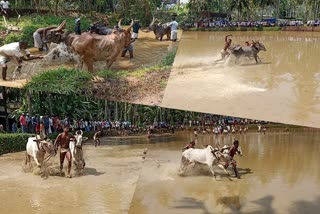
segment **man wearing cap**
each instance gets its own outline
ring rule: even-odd
[[[7,63],[12,60],[17,64],[17,66],[14,73],[14,75],[16,71],[21,72],[22,65],[22,61],[27,61],[35,59],[41,59],[44,57],[40,56],[35,56],[31,55],[29,51],[25,50],[27,49],[27,43],[23,41],[19,41],[21,42],[16,42],[4,45],[5,46],[0,47],[0,67],[2,67],[2,79],[6,81],[7,69]]]
[[[75,27],[75,34],[77,35],[81,35],[81,22],[80,18],[76,18],[78,19],[75,19],[76,26]]]

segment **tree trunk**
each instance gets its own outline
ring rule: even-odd
[[[49,112],[51,117],[53,115],[52,104],[51,95],[49,92],[47,95],[49,107]]]
[[[32,109],[31,94],[31,91],[29,90],[27,90],[27,98],[28,112],[30,115],[33,115],[32,112],[33,114]]]
[[[105,98],[104,107],[104,118],[102,119],[108,119],[108,111],[107,113],[108,109],[108,102]]]
[[[54,12],[57,17],[58,14],[58,10],[59,0],[55,0],[55,12]]]

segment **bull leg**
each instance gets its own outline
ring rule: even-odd
[[[214,173],[213,166],[210,164],[208,164],[209,169],[212,174],[214,177],[215,178],[216,178],[215,171]]]
[[[27,152],[26,151],[25,164],[26,166],[28,162],[28,156],[29,156]]]
[[[230,176],[230,173],[226,170],[222,164],[217,164],[217,166],[222,169],[223,169],[224,172],[229,176]]]
[[[38,160],[36,153],[33,153],[33,156],[36,163],[39,168],[41,167],[41,166]]]
[[[160,40],[161,42],[163,38],[163,35],[161,35]]]

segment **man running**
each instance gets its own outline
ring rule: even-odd
[[[6,17],[9,21],[9,13],[11,9],[10,8],[10,4],[8,0],[2,0],[0,3],[0,8],[3,12],[3,13]]]
[[[68,162],[67,176],[66,177],[70,178],[72,177],[70,171],[71,173],[72,159],[72,155],[70,149],[70,140],[76,140],[76,139],[73,135],[69,133],[69,126],[65,126],[64,129],[63,133],[60,133],[57,137],[54,143],[54,144],[57,148],[60,144],[60,173],[62,173],[63,167],[64,159],[67,158]]]
[[[221,51],[221,59],[217,60],[216,61],[216,62],[221,61],[223,61],[226,57],[230,55],[230,52],[227,50],[230,48],[232,41],[233,40],[228,37],[232,36],[231,34],[226,36],[225,37],[225,43],[224,47]]]
[[[14,75],[18,71],[20,74],[22,66],[22,61],[27,61],[35,59],[41,59],[44,57],[40,56],[35,56],[31,55],[29,51],[25,50],[27,49],[27,43],[24,41],[19,41],[21,42],[16,42],[7,44],[1,47],[0,48],[0,67],[2,67],[2,79],[6,82],[7,68],[8,70],[7,63],[12,60],[17,64],[16,70],[15,68]]]
[[[238,179],[239,177],[239,175],[237,169],[237,164],[235,160],[233,159],[235,154],[238,153],[241,157],[242,155],[242,154],[240,150],[239,149],[239,142],[238,140],[234,140],[233,144],[229,150],[229,153],[228,153],[231,158],[231,160],[230,161],[233,168],[235,172],[235,175]],[[225,170],[229,165],[228,161],[224,167],[225,167]]]
[[[100,146],[101,141],[100,143],[100,138],[102,134],[102,131],[101,130],[97,130],[99,131],[95,132],[94,136],[93,136],[95,148],[96,147],[98,146],[96,145]]]

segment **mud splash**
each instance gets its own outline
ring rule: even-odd
[[[219,137],[208,135],[199,135],[199,143],[204,145],[209,143],[215,145],[230,144],[234,138],[239,138],[244,157],[235,156],[241,179],[231,177],[231,181],[217,166],[215,169],[218,176],[218,181],[213,178],[206,167],[198,166],[194,172],[182,177],[178,175],[181,156],[181,148],[187,144],[192,137],[192,132],[188,135],[177,135],[175,139],[169,140],[164,144],[149,145],[148,153],[133,199],[129,213],[131,214],[158,213],[223,213],[318,213],[320,198],[320,191],[314,191],[320,188],[320,171],[317,163],[320,161],[318,153],[319,147],[320,131],[312,131],[284,132],[280,130],[273,132],[268,132],[264,135],[253,132],[241,135],[230,135]],[[233,171],[229,169],[232,176]]]
[[[4,155],[0,157],[0,181],[1,185],[0,192],[0,200],[1,212],[6,213],[21,213],[21,209],[25,213],[75,213],[79,214],[84,213],[127,213],[142,166],[143,146],[103,146],[96,148],[92,146],[85,146],[84,151],[86,166],[82,176],[75,176],[71,179],[59,175],[59,171],[58,156],[51,159],[45,167],[44,173],[36,168],[31,169],[24,166],[24,161],[25,153],[22,152]]]
[[[233,60],[215,63],[220,57],[220,51],[223,46],[226,33],[216,32],[184,32],[177,53],[172,71],[167,85],[161,106],[169,108],[174,108],[254,119],[315,127],[320,127],[320,116],[319,112],[320,104],[319,94],[320,87],[318,83],[320,76],[320,69],[317,57],[320,53],[320,33],[286,32],[233,32],[233,43],[243,45],[245,41],[258,40],[264,44],[267,50],[259,53],[262,63],[257,65],[253,59],[243,58],[240,64],[234,64]]]

